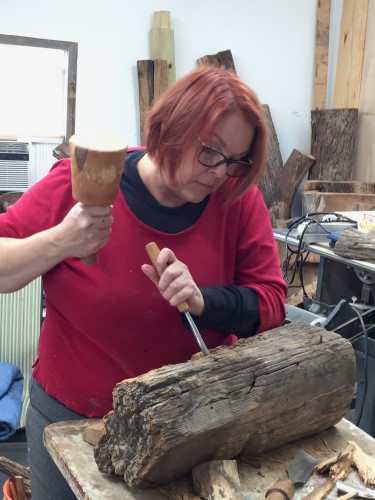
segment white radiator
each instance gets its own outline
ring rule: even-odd
[[[32,365],[36,356],[42,313],[41,278],[38,278],[19,291],[7,294],[0,294],[0,361],[9,362],[19,366],[24,376],[23,403],[21,418],[20,427],[24,427],[27,408],[29,403],[28,388]]]
[[[29,160],[28,177],[28,186],[31,186],[47,174],[52,166],[57,160],[53,155],[53,151],[63,140],[45,139],[41,139],[37,141],[31,141],[29,151],[30,156]]]

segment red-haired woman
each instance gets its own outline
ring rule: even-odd
[[[267,135],[262,109],[254,92],[230,71],[212,67],[200,67],[181,79],[160,98],[148,116],[146,147],[128,152],[118,194],[113,206],[85,206],[72,199],[70,164],[68,159],[57,162],[48,175],[27,191],[0,219],[0,291],[7,292],[21,288],[42,274],[47,313],[43,324],[30,386],[31,402],[27,426],[33,494],[33,499],[75,498],[43,448],[42,429],[52,421],[104,416],[112,408],[112,390],[118,381],[136,376],[166,364],[186,362],[199,348],[176,306],[185,300],[208,348],[235,343],[237,337],[246,337],[282,324],[285,314],[286,285],[282,277],[268,212],[256,183],[262,175],[265,163]],[[149,262],[144,245],[154,240],[161,249],[155,269]],[[99,250],[100,262],[97,266],[83,266],[79,258]]]

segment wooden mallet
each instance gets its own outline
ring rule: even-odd
[[[124,164],[127,151],[127,145],[122,139],[114,137],[102,138],[85,137],[78,135],[73,135],[69,141],[69,147],[71,160],[72,192],[73,198],[77,201],[87,205],[105,206],[113,203],[116,197]],[[87,265],[93,265],[99,262],[97,253],[81,258],[81,262]]]

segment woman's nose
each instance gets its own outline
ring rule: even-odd
[[[222,177],[226,175],[227,169],[227,165],[226,163],[222,163],[224,164],[214,167],[208,167],[208,168],[210,172],[215,174],[216,177]]]

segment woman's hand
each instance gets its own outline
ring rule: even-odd
[[[156,270],[153,265],[145,264],[142,265],[142,270],[151,280],[157,287],[164,299],[168,301],[170,305],[176,307],[183,302],[186,301],[189,307],[189,312],[194,315],[199,316],[202,314],[204,307],[204,300],[201,292],[190,273],[188,268],[185,264],[178,260],[174,253],[169,248],[163,248],[158,256],[156,260]]]
[[[55,227],[54,242],[61,254],[62,260],[67,257],[82,257],[90,255],[96,252],[108,243],[111,231],[111,227],[113,223],[112,210],[112,206],[88,206],[78,202],[69,212],[61,223]]]

